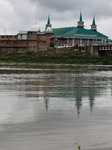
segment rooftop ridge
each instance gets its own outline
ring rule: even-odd
[[[59,28],[54,28],[52,29],[57,29],[68,28],[78,28],[76,27],[57,27]]]
[[[75,35],[89,35],[96,36],[99,37],[97,36],[101,37],[105,37],[103,38],[107,37],[109,37],[97,31],[94,31],[90,29],[81,28],[75,27],[62,27],[60,28],[53,28],[54,34],[55,35],[72,35],[70,34]]]

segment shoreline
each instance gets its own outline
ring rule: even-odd
[[[38,63],[45,64],[43,63],[54,64],[76,64],[95,65],[112,65],[112,59],[111,55],[110,57],[99,56],[95,55],[90,55],[89,53],[79,52],[72,52],[74,51],[66,52],[58,52],[58,53],[54,51],[46,51],[42,52],[40,51],[36,53],[32,52],[30,52],[23,54],[18,54],[18,53],[6,55],[4,56],[0,56],[0,62],[3,63],[33,63],[40,64]]]

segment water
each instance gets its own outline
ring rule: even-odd
[[[77,150],[77,143],[79,144],[82,150],[112,150],[112,66],[106,66],[62,65],[47,65],[15,64],[0,64],[0,150],[33,150],[37,149],[42,150]]]

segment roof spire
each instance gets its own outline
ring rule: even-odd
[[[80,10],[80,20],[78,21],[82,22],[82,12]]]
[[[50,16],[48,14],[48,20],[47,24],[50,25]]]
[[[46,31],[49,26],[51,29],[52,24],[51,26],[50,20],[50,16],[48,14],[48,20],[46,26]]]
[[[95,22],[95,17],[94,15],[92,25],[96,25]]]
[[[95,22],[95,17],[94,15],[93,20],[91,27],[91,30],[96,31],[97,30],[97,26]]]
[[[47,23],[45,29],[45,33],[48,33],[53,34],[52,25],[50,22],[50,16],[48,14],[48,18]]]
[[[84,22],[82,20],[82,12],[80,10],[80,17],[78,22],[78,26],[76,27],[80,28],[84,28]]]

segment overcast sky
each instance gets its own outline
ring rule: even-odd
[[[47,22],[48,14],[50,15],[52,27],[54,28],[59,27],[68,27],[77,26],[77,21],[79,20],[79,16],[80,10],[81,9],[83,15],[83,19],[85,27],[85,28],[90,29],[90,26],[92,23],[93,16],[95,15],[98,31],[106,35],[110,38],[112,38],[112,0],[62,0],[0,0],[0,34],[5,34],[5,32],[8,34],[16,34],[21,30],[30,30],[32,26],[36,21],[40,27],[41,31],[43,31]]]

